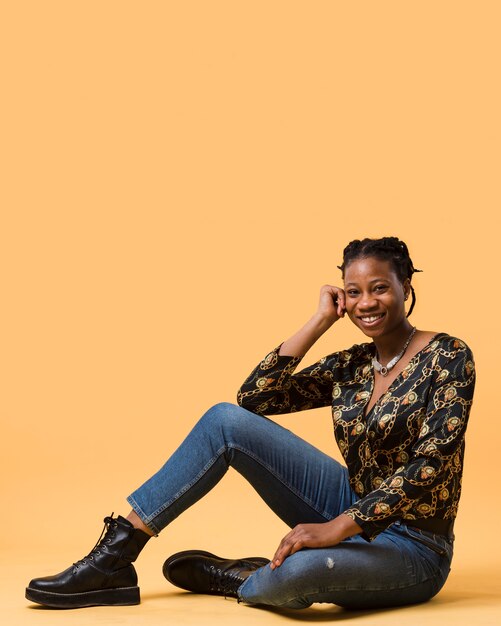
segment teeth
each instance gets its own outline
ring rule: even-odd
[[[364,321],[368,322],[372,322],[382,317],[384,315],[382,314],[375,316],[362,317],[361,319]]]

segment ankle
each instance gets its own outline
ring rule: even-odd
[[[156,534],[147,526],[143,522],[135,512],[133,509],[126,518],[135,528],[140,530],[149,535],[150,537]]]

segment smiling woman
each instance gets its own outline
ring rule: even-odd
[[[148,541],[215,486],[231,466],[241,473],[291,530],[280,542],[271,560],[261,557],[226,559],[204,551],[189,550],[174,554],[164,562],[163,575],[174,585],[193,592],[229,596],[246,603],[300,609],[320,601],[352,608],[395,606],[427,601],[439,592],[449,575],[454,543],[453,523],[456,518],[461,489],[465,435],[476,380],[473,356],[465,342],[444,332],[419,330],[408,321],[416,299],[411,282],[415,270],[405,244],[395,237],[352,241],[345,249],[341,267],[345,286],[322,285],[317,311],[294,335],[270,351],[251,372],[237,392],[237,404],[219,403],[208,410],[160,470],[127,498],[132,509],[127,517],[105,517],[106,532],[88,555],[57,575],[31,580],[25,597],[46,606],[65,607],[139,603],[137,576],[132,564]],[[331,405],[335,437],[346,465],[331,458],[267,417]],[[295,374],[296,367],[317,339],[346,315],[370,340],[328,355]],[[404,305],[411,293],[413,298],[408,314]]]

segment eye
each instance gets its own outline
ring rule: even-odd
[[[383,292],[384,291],[388,288],[387,287],[386,285],[378,285],[375,287],[375,291]]]
[[[349,290],[346,292],[349,296],[354,297],[358,294],[358,291],[354,290]]]

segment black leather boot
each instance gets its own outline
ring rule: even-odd
[[[166,579],[174,585],[181,588],[192,592],[229,597],[238,598],[237,590],[244,581],[256,570],[268,564],[271,560],[260,557],[249,557],[234,560],[222,558],[205,551],[190,550],[177,553],[169,557],[163,565],[163,573]]]
[[[140,596],[135,568],[131,563],[135,560],[150,537],[147,533],[135,528],[130,522],[121,516],[113,519],[113,514],[104,518],[105,526],[97,543],[88,555],[57,575],[33,579],[26,589],[26,599],[51,607],[66,608],[76,608],[100,605],[128,605],[139,604]]]

